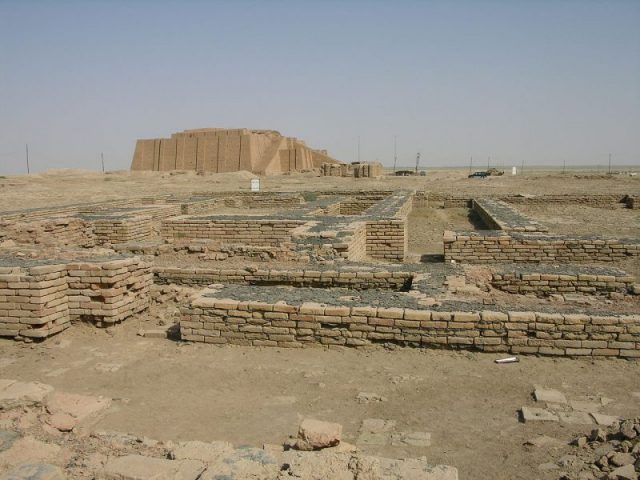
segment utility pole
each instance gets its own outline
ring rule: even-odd
[[[360,162],[360,136],[358,136],[357,139],[357,160],[359,164]]]
[[[102,152],[101,153],[101,160],[102,170],[103,174],[105,172],[104,161],[104,156]]]
[[[420,152],[418,152],[416,158],[416,165],[415,170],[416,176],[418,173],[419,164],[420,158]]]
[[[612,157],[611,153],[609,153],[608,160],[608,174],[611,175],[611,161]]]
[[[469,173],[470,175],[472,172],[473,158],[474,157],[470,156]]]
[[[393,170],[395,175],[397,164],[397,137],[398,136],[394,135],[394,165]]]
[[[566,159],[563,159],[563,168],[562,173],[565,174],[566,172]]]
[[[521,175],[523,175],[524,171],[524,157],[521,164]]]
[[[488,157],[487,170],[489,170],[490,166],[490,156]]]
[[[30,171],[29,156],[29,148],[27,143],[26,145],[26,160],[27,172],[29,175]]]

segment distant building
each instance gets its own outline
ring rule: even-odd
[[[205,128],[173,133],[170,138],[142,139],[137,141],[131,167],[131,171],[156,171],[189,170],[219,173],[245,170],[258,174],[268,174],[320,168],[324,163],[339,164],[342,163],[328,156],[326,150],[317,150],[309,148],[304,142],[293,137],[284,137],[278,131],[268,130]]]

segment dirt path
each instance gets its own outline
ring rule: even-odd
[[[359,427],[364,418],[378,418],[397,421],[397,431],[432,432],[432,447],[358,446],[365,452],[392,457],[425,456],[432,462],[457,466],[463,479],[512,479],[557,478],[557,474],[541,474],[537,465],[559,459],[566,450],[532,449],[521,444],[541,432],[568,441],[573,433],[590,431],[591,427],[560,424],[522,424],[517,412],[522,405],[534,405],[531,395],[534,383],[562,389],[569,396],[603,394],[615,400],[603,412],[627,416],[639,415],[638,401],[631,393],[640,391],[640,377],[637,363],[616,360],[592,361],[523,357],[520,363],[500,366],[493,363],[494,355],[432,350],[399,349],[370,351],[309,349],[300,350],[218,347],[196,344],[184,345],[165,340],[146,339],[135,335],[138,325],[128,323],[114,328],[111,336],[105,331],[77,325],[44,345],[31,346],[0,340],[0,377],[43,382],[65,390],[114,398],[114,405],[95,429],[131,432],[162,440],[226,440],[238,444],[280,443],[294,433],[301,417],[308,416],[343,423],[346,440],[357,444]],[[360,391],[383,395],[388,401],[362,404],[355,399]]]

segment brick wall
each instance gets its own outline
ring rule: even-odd
[[[0,267],[0,336],[4,336],[20,338],[44,338],[64,330],[70,326],[67,293],[66,266],[62,264],[50,265],[15,267]]]
[[[447,262],[452,260],[465,263],[522,262],[557,262],[561,263],[574,262],[610,261],[640,254],[640,240],[636,239],[621,240],[617,239],[591,238],[574,238],[567,236],[532,233],[489,231],[457,232],[444,231],[444,255]]]
[[[627,196],[619,194],[598,195],[566,194],[564,195],[538,195],[534,196],[512,195],[499,195],[490,197],[514,204],[545,205],[551,204],[566,205],[582,205],[601,208],[613,208],[624,201]],[[441,204],[446,208],[461,208],[470,207],[472,198],[469,196],[463,196],[440,192],[434,192],[420,191],[416,193],[414,200],[414,206],[418,207],[431,206],[435,204]]]
[[[150,264],[143,261],[138,257],[95,263],[78,262],[67,264],[69,311],[71,318],[94,322],[100,325],[107,325],[120,322],[130,316],[147,308],[150,301],[149,290],[153,280]]]
[[[554,293],[579,293],[587,295],[600,295],[615,292],[626,294],[632,290],[634,280],[633,276],[623,275],[557,274],[529,272],[525,273],[518,272],[506,273],[493,273],[491,283],[493,287],[511,293],[527,294],[532,293],[538,296],[547,296]]]
[[[403,261],[408,248],[408,237],[407,218],[413,206],[413,197],[410,195],[399,198],[392,206],[389,217],[378,220],[368,219],[366,223],[366,249],[368,257],[390,261]]]
[[[171,219],[167,219],[162,222],[161,234],[164,239],[210,239],[229,244],[240,244],[264,246],[278,246],[291,241],[291,231],[306,222],[289,220],[250,218],[238,219],[226,219],[222,217],[178,217]]]
[[[101,324],[109,324],[121,321],[149,306],[149,289],[152,282],[151,266],[137,257],[132,258],[55,264],[51,265],[31,265],[7,267],[0,267],[0,335],[18,339],[29,338],[46,338],[69,327],[72,319],[88,320]]]
[[[92,225],[88,222],[74,217],[65,217],[54,220],[36,221],[19,222],[21,221],[4,221],[0,222],[0,241],[10,239],[22,244],[68,245],[91,246],[95,243],[94,238]]]
[[[567,356],[608,356],[628,358],[640,357],[640,316],[599,316],[526,312],[437,312],[396,308],[329,306],[314,304],[291,305],[283,303],[266,303],[213,298],[202,296],[181,309],[180,331],[183,340],[209,343],[254,346],[302,347],[310,345],[340,345],[360,347],[389,342],[421,347],[469,348],[482,351]]]
[[[493,229],[506,231],[537,232],[547,232],[548,228],[531,219],[506,203],[498,200],[485,198],[483,199],[473,199],[471,203],[473,209],[489,229]]]
[[[379,201],[384,200],[385,196],[381,195],[363,195],[361,196],[356,196],[339,202],[339,206],[338,213],[341,215],[360,215]]]
[[[403,261],[406,253],[408,241],[408,235],[406,221],[401,219],[394,220],[371,221],[367,221],[366,226],[366,248],[367,256],[373,258],[394,261]]]
[[[345,271],[289,270],[285,271],[268,269],[250,271],[243,269],[189,269],[162,267],[155,267],[153,271],[155,284],[180,284],[205,286],[214,283],[226,283],[256,285],[290,285],[298,287],[317,287],[321,288],[342,287],[359,290],[372,289],[381,289],[398,291],[404,288],[413,279],[413,274],[409,272],[394,272],[381,270],[355,271]]]
[[[121,243],[145,239],[151,236],[152,232],[152,219],[148,216],[120,217],[111,217],[107,216],[102,218],[97,218],[92,221],[95,236],[97,243]]]

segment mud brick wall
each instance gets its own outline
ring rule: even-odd
[[[537,232],[547,232],[548,228],[531,219],[504,202],[486,198],[484,199],[473,199],[471,203],[473,209],[478,215],[489,229],[493,229],[506,231]]]
[[[618,194],[600,195],[585,195],[568,194],[564,195],[542,195],[536,196],[514,195],[500,195],[493,198],[512,204],[546,205],[551,204],[582,205],[601,208],[614,208],[618,205],[623,202],[626,196]],[[442,203],[445,208],[461,208],[470,207],[472,198],[439,192],[420,191],[416,193],[414,200],[414,206],[418,207],[425,206],[431,206],[435,203]]]
[[[0,267],[0,335],[18,339],[31,338],[46,338],[69,327],[71,320],[80,319],[105,324],[121,321],[133,314],[147,308],[150,299],[149,290],[153,280],[150,266],[137,256],[125,259],[103,260],[90,262],[24,266]]]
[[[369,257],[391,261],[403,261],[408,247],[408,239],[407,218],[413,205],[413,196],[400,194],[377,204],[371,211],[373,215],[382,213],[382,219],[378,220],[371,218],[366,221],[366,252]]]
[[[277,270],[266,269],[262,270],[250,271],[243,269],[196,269],[164,268],[158,267],[153,269],[154,277],[154,283],[161,284],[208,285],[214,283],[226,283],[256,285],[289,285],[299,287],[342,287],[360,290],[371,289],[381,289],[398,291],[408,286],[413,278],[413,274],[409,272],[387,271],[381,270],[357,271]]]
[[[406,220],[396,219],[391,220],[373,221],[366,222],[366,252],[369,257],[379,259],[394,261],[403,261],[407,250],[408,240]]]
[[[385,195],[368,195],[366,196],[356,196],[339,202],[339,209],[338,213],[341,215],[360,215],[378,202],[385,199]]]
[[[601,195],[585,195],[567,194],[565,195],[550,195],[530,196],[514,195],[500,196],[499,199],[513,204],[546,205],[552,204],[565,205],[581,205],[602,208],[612,208],[621,203],[626,195],[615,194]]]
[[[150,300],[149,289],[153,282],[150,264],[143,261],[138,257],[94,263],[79,262],[67,264],[69,312],[71,318],[94,322],[100,324],[111,324],[119,322],[138,312],[146,309],[149,305]]]
[[[219,299],[202,296],[181,309],[180,331],[183,340],[219,344],[254,346],[300,347],[316,345],[340,345],[363,347],[378,343],[397,343],[409,346],[463,348],[483,351],[562,356],[605,356],[629,358],[640,357],[640,315],[620,317],[538,313],[534,312],[439,312],[396,308],[329,306],[305,303],[298,305]]]
[[[134,217],[106,217],[93,220],[94,233],[98,243],[122,243],[130,241],[141,240],[150,237],[152,233],[152,221],[150,216],[136,216]]]
[[[304,199],[301,194],[277,194],[266,192],[249,192],[243,195],[236,194],[229,196],[223,200],[225,206],[230,207],[257,208],[289,208],[293,205],[300,205],[304,203]]]
[[[361,261],[366,259],[367,253],[367,224],[364,222],[357,222],[353,224],[353,233],[348,242],[348,249],[344,257],[352,261]],[[336,245],[334,247],[340,247],[340,245]]]
[[[4,221],[0,222],[0,239],[5,240],[11,239],[18,243],[27,244],[66,245],[91,246],[95,243],[94,240],[93,229],[90,223],[80,219],[71,217],[67,217],[48,221],[32,221],[28,222],[10,221]]]
[[[417,208],[420,207],[431,207],[442,206],[445,208],[465,208],[470,207],[471,197],[462,197],[438,192],[416,191],[413,200],[413,206]]]
[[[141,209],[140,214],[151,217],[152,219],[156,220],[169,217],[181,215],[181,205],[164,204],[160,204],[152,207]],[[138,202],[133,202],[133,206],[138,206]]]
[[[515,273],[493,273],[491,283],[493,287],[511,293],[527,294],[532,293],[538,296],[546,296],[556,293],[580,293],[586,295],[604,295],[612,292],[616,292],[625,294],[631,291],[635,279],[630,276],[575,274],[523,273],[513,272]]]
[[[70,324],[67,295],[66,267],[62,264],[25,267],[0,267],[0,336],[18,338],[45,338],[68,328]]]
[[[601,261],[606,262],[630,256],[640,255],[640,240],[636,239],[619,240],[615,239],[587,238],[574,238],[566,236],[514,232],[510,233],[502,233],[498,231],[456,232],[444,231],[444,255],[447,262],[452,260],[465,263],[522,262],[556,262],[560,263]]]
[[[221,199],[206,199],[208,200],[197,201],[181,204],[181,214],[188,214],[192,215],[197,214],[213,212],[216,209],[220,207],[223,203]]]
[[[381,176],[384,172],[384,168],[382,164],[378,162],[365,162],[357,164],[346,164],[324,163],[321,165],[320,170],[322,176],[354,177],[355,178],[364,178]]]
[[[263,246],[276,246],[291,242],[291,232],[297,227],[306,223],[302,221],[289,220],[249,218],[239,219],[226,219],[222,217],[208,218],[199,218],[180,217],[172,219],[167,219],[162,222],[161,233],[163,238],[172,240],[177,239],[213,239],[228,244],[241,244]]]

